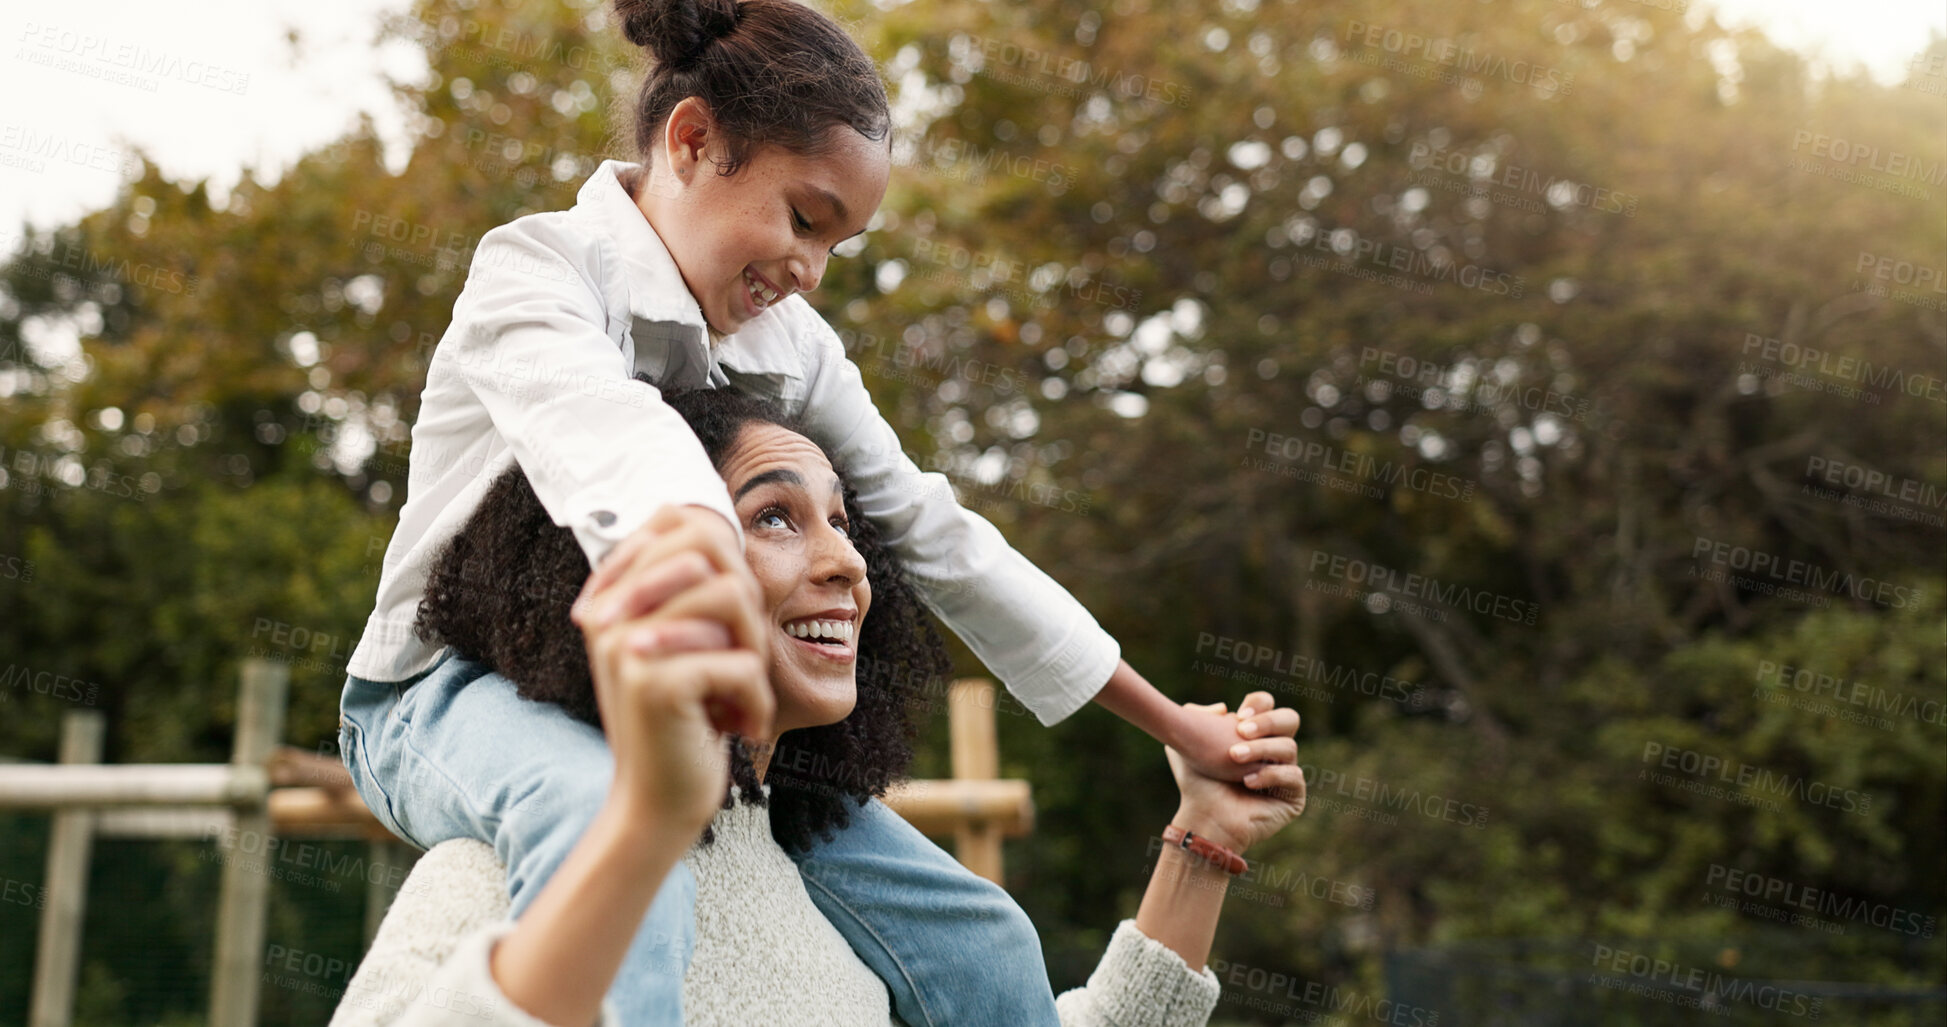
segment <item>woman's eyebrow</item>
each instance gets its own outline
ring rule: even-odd
[[[736,492],[732,502],[739,501],[752,490],[767,484],[782,483],[804,487],[803,478],[795,471],[788,468],[777,468],[756,475],[746,481]]]

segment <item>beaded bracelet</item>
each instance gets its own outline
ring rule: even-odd
[[[1228,848],[1208,840],[1171,824],[1164,829],[1162,839],[1167,844],[1176,845],[1213,865],[1220,867],[1233,876],[1248,871],[1248,865],[1242,856]]]

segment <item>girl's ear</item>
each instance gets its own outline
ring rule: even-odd
[[[698,174],[717,135],[717,126],[710,108],[699,97],[691,96],[679,102],[671,112],[665,124],[663,136],[664,153],[677,177],[686,182]]]

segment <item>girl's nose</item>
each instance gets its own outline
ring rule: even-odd
[[[822,275],[827,265],[828,253],[822,249],[816,249],[814,253],[793,261],[790,268],[798,292],[813,292],[822,280]]]

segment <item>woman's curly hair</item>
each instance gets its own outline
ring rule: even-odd
[[[517,465],[497,478],[468,522],[437,553],[415,623],[415,632],[430,642],[452,646],[463,658],[486,665],[512,681],[523,698],[558,704],[573,716],[598,727],[602,725],[582,634],[570,619],[570,608],[591,571],[586,556],[569,529],[554,524]],[[915,706],[942,683],[951,667],[940,638],[896,556],[861,510],[848,482],[842,495],[853,543],[865,562],[873,599],[859,633],[856,708],[840,723],[792,731],[778,742],[767,773],[772,836],[789,851],[802,851],[850,822],[851,813],[903,774],[911,759]],[[802,428],[760,399],[723,388],[666,393],[664,398],[687,422],[719,469],[746,426],[766,423],[804,434]],[[730,775],[745,801],[765,805],[746,743],[733,738]]]

